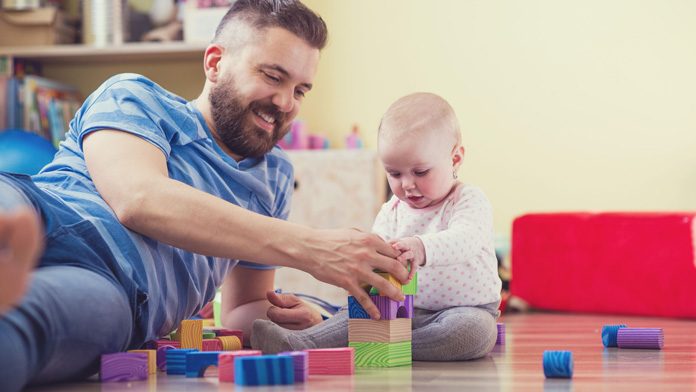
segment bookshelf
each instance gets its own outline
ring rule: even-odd
[[[38,61],[46,64],[63,63],[105,62],[136,61],[148,61],[157,62],[175,60],[201,60],[206,44],[194,44],[182,42],[152,43],[136,42],[113,46],[99,47],[84,45],[58,45],[14,47],[0,47],[0,58],[17,58]]]
[[[199,94],[203,85],[204,77],[202,66],[205,43],[188,43],[178,42],[139,42],[103,47],[84,45],[63,45],[8,47],[0,47],[0,74],[12,74],[10,67],[14,59],[27,60],[41,64],[44,77],[75,86],[85,98],[104,81],[115,74],[129,72],[143,74],[169,90],[187,99],[193,99]]]

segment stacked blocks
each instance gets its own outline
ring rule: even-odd
[[[414,294],[405,294],[404,301],[395,301],[386,296],[376,295],[370,295],[371,299],[379,309],[381,316],[381,320],[372,320],[355,298],[351,296],[348,298],[349,308],[349,347],[355,348],[355,365],[359,367],[391,367],[408,365],[412,364],[411,345],[412,336],[413,298],[417,284],[417,274],[409,285],[403,286],[390,275],[385,276],[393,285]]]
[[[248,386],[267,385],[290,385],[294,383],[294,369],[293,358],[290,356],[261,355],[263,356],[242,356],[234,358],[234,364],[235,374],[234,381],[236,385]]]

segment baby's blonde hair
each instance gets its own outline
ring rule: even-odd
[[[417,92],[400,98],[389,106],[386,112],[382,117],[378,131],[378,140],[396,141],[401,137],[409,135],[417,135],[421,136],[430,133],[434,135],[452,137],[456,146],[461,143],[460,127],[455,113],[450,104],[443,98],[433,93]]]

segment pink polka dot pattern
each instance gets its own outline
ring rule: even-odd
[[[418,236],[424,244],[427,264],[418,270],[418,281],[419,289],[414,302],[414,307],[434,310],[438,310],[454,306],[472,306],[490,303],[500,299],[501,282],[498,276],[493,238],[492,215],[492,208],[482,191],[475,187],[462,184],[440,204],[422,209],[414,209],[394,196],[382,206],[373,226],[373,232],[387,240]]]

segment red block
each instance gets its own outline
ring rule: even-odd
[[[511,293],[529,302],[532,307],[553,310],[696,318],[696,261],[694,255],[694,213],[551,213],[523,215],[513,222],[512,245],[512,270]]]
[[[355,371],[355,349],[352,347],[343,347],[341,348],[313,349],[304,350],[308,355],[309,375],[352,375]]]

